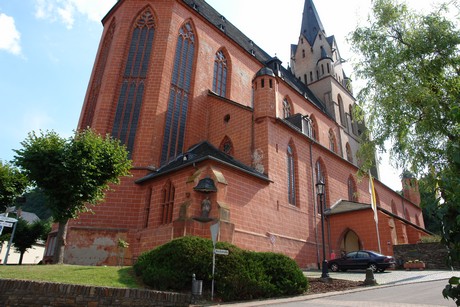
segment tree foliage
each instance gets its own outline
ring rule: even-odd
[[[74,136],[66,139],[51,131],[37,133],[33,132],[20,144],[24,147],[15,151],[15,163],[22,168],[30,180],[43,191],[48,201],[47,205],[51,211],[54,221],[59,223],[58,234],[54,262],[63,263],[63,250],[65,243],[67,220],[78,217],[80,213],[90,211],[90,205],[95,205],[102,201],[111,184],[119,183],[120,177],[128,175],[132,163],[128,158],[128,152],[120,142],[108,136],[103,137],[90,130],[85,130],[76,132]]]
[[[385,142],[389,141],[392,145],[390,153],[396,165],[404,169],[408,169],[426,180],[424,190],[435,196],[427,206],[427,210],[443,224],[443,241],[451,250],[451,256],[457,261],[460,257],[460,177],[460,32],[458,28],[458,20],[450,20],[448,16],[458,16],[459,10],[457,1],[450,1],[435,8],[430,13],[422,14],[409,9],[406,5],[393,0],[374,0],[372,11],[367,24],[356,29],[351,36],[351,42],[355,50],[361,57],[355,67],[356,74],[367,82],[365,86],[358,94],[358,98],[362,103],[366,118],[371,138],[359,152],[365,166],[369,166],[370,149],[377,147],[384,151]]]
[[[15,202],[15,206],[18,208],[22,208],[24,212],[25,211],[35,213],[39,218],[43,220],[47,220],[52,217],[51,210],[48,208],[46,196],[40,188],[35,187],[35,188],[29,190],[23,194],[24,197],[23,200],[25,202],[21,203]]]
[[[26,176],[20,172],[20,170],[9,163],[3,162],[0,159],[0,211],[5,212],[6,208],[12,205],[16,198],[21,195],[25,190],[28,184],[28,181]]]
[[[20,253],[19,264],[22,264],[24,254],[28,249],[33,248],[33,246],[40,239],[46,238],[51,229],[50,223],[46,221],[37,221],[31,224],[30,224],[25,220],[19,217],[13,239],[14,246],[16,251]]]
[[[362,56],[355,68],[358,76],[366,80],[367,84],[360,92],[357,98],[364,103],[364,110],[368,114],[367,123],[372,133],[372,142],[382,149],[385,141],[390,139],[393,143],[392,153],[401,166],[410,166],[415,173],[426,170],[427,163],[439,169],[448,161],[447,150],[450,142],[458,144],[460,109],[458,98],[460,93],[460,56],[458,48],[460,41],[460,31],[456,28],[456,24],[445,17],[446,5],[427,15],[421,15],[409,10],[405,4],[398,4],[393,0],[375,0],[373,7],[373,16],[369,18],[370,24],[356,29],[352,34],[351,39],[355,51]]]

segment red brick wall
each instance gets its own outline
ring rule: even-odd
[[[120,0],[104,21],[105,27],[115,21],[116,27],[96,107],[93,127],[101,132],[111,132],[120,88],[120,82],[126,59],[134,20],[145,7],[150,6],[155,18],[155,35],[144,97],[132,159],[136,169],[107,195],[105,202],[93,208],[94,214],[87,213],[71,223],[68,238],[67,261],[78,264],[78,254],[87,251],[86,257],[96,264],[113,264],[117,238],[123,237],[130,243],[128,258],[134,261],[140,253],[181,235],[198,235],[210,238],[209,226],[221,217],[217,201],[227,207],[230,217],[221,230],[221,239],[251,250],[282,252],[292,257],[303,267],[315,267],[319,261],[321,236],[320,215],[316,213],[316,198],[314,170],[316,161],[322,161],[326,178],[326,208],[348,198],[348,178],[359,171],[355,166],[329,150],[328,131],[337,129],[337,124],[282,79],[264,75],[254,79],[255,75],[264,65],[181,1],[161,0]],[[186,20],[192,24],[196,37],[196,53],[184,148],[205,140],[218,147],[226,136],[232,141],[234,158],[250,166],[255,162],[269,180],[264,180],[215,161],[206,161],[139,184],[134,181],[148,174],[147,167],[159,167],[165,120],[178,31]],[[377,249],[375,228],[372,212],[362,211],[333,216],[329,219],[328,250],[337,249],[346,229],[352,229],[357,233],[365,248]],[[286,96],[292,102],[292,113],[313,114],[317,122],[318,138],[315,142],[282,121],[282,102]],[[375,184],[381,208],[390,211],[393,200],[401,217],[407,212],[412,223],[416,222],[415,215],[420,215],[420,208],[376,180]],[[227,98],[208,93],[212,87],[214,56],[222,47],[229,63]],[[198,181],[209,175],[217,185],[218,192],[210,195],[212,206],[210,216],[215,220],[205,223],[193,218],[201,215],[200,205],[205,195],[193,190]],[[168,180],[175,188],[173,223],[161,224],[162,189]],[[286,154],[289,143],[294,150],[296,193],[296,206],[288,204]],[[395,225],[399,244],[406,233],[408,241],[416,240],[420,233],[396,220]],[[356,179],[359,203],[370,203],[367,178]],[[382,221],[379,225],[382,245],[392,242],[387,215],[380,213]],[[217,182],[216,171],[223,175],[225,182]],[[253,152],[259,153],[261,161],[254,161]],[[261,88],[261,79],[265,79],[265,87]],[[94,71],[90,81],[90,90],[94,77]],[[420,226],[423,227],[423,218],[419,218]],[[82,114],[87,106],[85,102]]]

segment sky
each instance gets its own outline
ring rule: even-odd
[[[11,161],[14,156],[13,149],[21,149],[21,143],[30,131],[54,130],[63,137],[71,136],[77,125],[102,32],[101,20],[117,0],[0,0],[0,161]],[[286,68],[289,60],[290,45],[298,43],[304,0],[208,0],[207,2],[269,54],[278,57]],[[354,57],[346,40],[347,35],[358,25],[365,22],[370,11],[371,0],[316,0],[314,2],[327,35],[335,36],[341,56],[348,61],[345,67],[346,72],[353,79],[351,62]],[[381,181],[392,189],[401,190],[399,172],[390,167],[386,158],[380,166]],[[419,8],[428,7],[439,0],[408,0],[409,5]]]

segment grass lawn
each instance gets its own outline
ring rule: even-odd
[[[0,279],[18,279],[27,280],[44,281],[73,284],[88,285],[107,287],[128,288],[145,288],[139,280],[137,279],[132,267],[100,266],[55,265],[0,265]]]

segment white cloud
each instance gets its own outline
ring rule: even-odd
[[[21,36],[19,32],[16,28],[14,18],[5,14],[0,13],[0,50],[5,50],[15,55],[21,55],[20,36]]]
[[[35,0],[35,18],[47,20],[51,22],[59,21],[66,25],[70,30],[73,26],[76,18],[80,15],[92,21],[99,22],[116,2],[116,0],[101,0],[97,1],[91,0]]]

